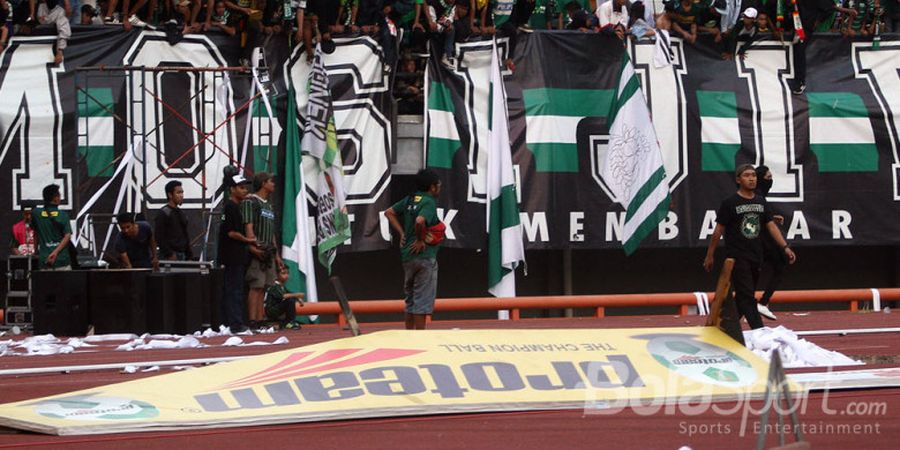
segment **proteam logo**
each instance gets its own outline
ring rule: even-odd
[[[732,352],[717,346],[696,340],[695,336],[684,334],[676,334],[651,334],[636,336],[636,338],[647,339],[647,350],[658,363],[678,374],[698,382],[728,387],[741,387],[749,385],[756,381],[757,375],[755,370],[749,362]]]
[[[26,405],[33,406],[35,413],[51,418],[67,420],[108,420],[117,421],[156,418],[159,414],[159,410],[151,404],[143,401],[118,397],[107,397],[90,393],[73,396],[44,400]]]
[[[530,367],[526,373],[521,365],[506,361],[481,361],[458,364],[430,362],[419,364],[404,363],[404,358],[421,354],[428,350],[385,348],[367,349],[350,348],[321,351],[299,351],[264,369],[227,383],[206,393],[193,396],[203,411],[212,413],[346,401],[366,397],[416,396],[424,400],[460,399],[486,391],[519,399],[524,392],[635,388],[647,386],[626,354],[611,354],[580,361],[551,361],[539,368]]]

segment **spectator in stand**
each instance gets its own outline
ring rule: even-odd
[[[103,25],[103,20],[99,16],[93,6],[87,4],[81,5],[80,14],[80,25]]]
[[[631,4],[627,26],[627,28],[634,37],[639,40],[646,37],[650,37],[656,34],[653,25],[655,22],[651,13],[646,10],[643,1],[639,0]]]
[[[747,52],[755,41],[759,40],[758,17],[759,13],[755,8],[751,7],[744,10],[741,16],[741,27],[736,27],[733,34],[734,38],[728,41],[729,51],[722,54],[723,59],[731,59],[734,54],[738,55],[741,59],[745,58]]]
[[[495,32],[496,33],[511,16],[516,0],[489,0],[489,4],[488,8],[489,12],[492,16],[492,21]]]
[[[158,271],[159,263],[157,256],[157,245],[150,224],[144,221],[135,221],[135,213],[123,212],[116,217],[120,232],[115,248],[118,253],[122,267],[127,269],[136,268],[152,268]]]
[[[130,31],[134,26],[141,27],[147,27],[149,22],[153,22],[153,16],[157,9],[157,0],[139,0],[131,7],[131,0],[123,0],[121,10],[121,17],[116,17],[115,15],[119,0],[110,0],[107,11],[107,17],[104,19],[105,23],[114,24],[122,24],[125,31]],[[143,20],[138,16],[143,16]]]
[[[856,15],[848,18],[848,26],[846,30],[846,35],[851,37],[856,35],[869,36],[869,26],[874,16],[874,4],[873,0],[856,0],[850,3],[851,9],[856,11]]]
[[[422,114],[424,110],[424,76],[423,72],[419,71],[415,59],[407,57],[401,60],[399,67],[400,69],[395,78],[394,93],[394,97],[398,99],[398,110],[399,114]]]
[[[673,6],[670,15],[673,30],[682,36],[684,40],[692,44],[697,41],[700,13],[699,8],[690,0],[681,0]]]
[[[5,0],[0,0],[0,51],[5,49],[8,41],[12,35],[12,13],[13,13],[11,5]]]
[[[835,11],[845,14],[852,17],[858,13],[854,10],[845,8],[835,4],[832,0],[796,0],[801,23],[805,34],[805,39],[801,39],[799,33],[795,32],[794,37],[794,65],[793,70],[794,78],[788,83],[792,93],[796,95],[802,94],[806,88],[806,45],[812,37],[819,22]]]
[[[323,45],[323,49],[330,53],[329,47],[333,47],[333,42],[331,38],[332,29],[338,22],[339,16],[340,0],[301,0],[300,4],[302,8],[297,20],[303,22],[298,31],[298,40],[302,37],[307,53],[307,61],[312,62],[314,55],[315,47],[313,43],[314,39]]]
[[[236,33],[236,17],[232,16],[230,11],[226,8],[224,0],[215,1],[214,12],[209,23],[208,31],[217,29],[230,36],[234,36]]]
[[[615,34],[620,40],[624,40],[625,36],[628,32],[629,15],[628,10],[627,0],[609,0],[597,7],[595,15],[597,16],[600,29],[601,32],[607,34]]]
[[[536,30],[542,30],[551,29],[552,23],[556,16],[554,14],[556,7],[555,0],[535,0],[535,5],[531,16],[528,22],[524,27],[530,28]]]
[[[527,24],[534,11],[536,5],[535,0],[516,0],[509,16],[502,24],[498,25],[497,32],[498,36],[506,36],[509,40],[509,47],[505,65],[511,71],[516,70],[513,61],[518,38],[518,28]]]
[[[200,32],[204,25],[198,19],[204,3],[200,0],[166,0],[166,15],[171,18],[180,17],[184,27],[182,33]]]
[[[54,64],[58,65],[62,63],[64,59],[63,52],[67,45],[67,41],[71,36],[71,29],[68,17],[71,13],[71,6],[69,0],[46,0],[46,2],[40,4],[37,9],[38,17],[38,22],[42,24],[55,24],[57,29],[57,38]]]
[[[455,17],[455,0],[427,0],[426,7],[417,9],[417,13],[414,28],[421,27],[422,20],[422,16],[424,16],[428,34],[432,40],[432,49],[438,44],[436,48],[441,50],[440,57],[441,63],[452,70],[455,66],[454,54],[453,53],[455,43],[452,28]]]
[[[775,32],[774,27],[769,17],[766,13],[762,12],[758,12],[756,23],[756,28],[758,33],[770,34]]]
[[[357,18],[359,11],[359,0],[341,0],[338,15],[338,23],[343,26],[345,31],[355,32],[358,30],[357,23]]]
[[[470,2],[469,13],[469,19],[470,27],[475,34],[494,34],[492,13],[489,13],[491,1],[487,0],[467,0]]]
[[[566,25],[566,29],[571,30],[579,30],[583,32],[587,32],[591,30],[591,22],[592,24],[591,15],[576,1],[572,0],[566,4],[565,8],[568,17],[568,21]]]
[[[363,0],[359,6],[356,15],[356,22],[364,33],[373,34],[377,33],[383,25],[385,17],[384,9],[389,6],[389,0]]]
[[[404,29],[405,35],[410,33],[416,16],[417,0],[394,0],[391,4],[391,18],[399,28]]]

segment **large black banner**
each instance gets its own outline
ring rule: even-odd
[[[782,230],[793,243],[883,245],[900,243],[900,198],[897,118],[900,113],[900,41],[884,35],[878,49],[869,41],[853,41],[836,36],[815,36],[808,45],[808,89],[804,95],[792,95],[785,82],[791,79],[794,53],[790,44],[775,40],[757,42],[742,59],[723,60],[711,42],[686,43],[673,37],[674,64],[659,68],[653,64],[654,42],[629,42],[624,49],[619,39],[597,34],[538,31],[520,34],[514,73],[505,73],[509,102],[510,130],[527,248],[618,248],[624,211],[611,201],[599,171],[608,138],[606,119],[623,53],[628,51],[641,81],[661,147],[672,194],[671,213],[642,245],[658,247],[704,247],[715,226],[715,212],[721,200],[735,191],[733,169],[743,162],[770,166],[775,182],[768,199],[785,220]],[[429,66],[426,123],[426,164],[440,171],[445,187],[439,205],[448,229],[448,246],[484,248],[484,169],[486,161],[490,41],[458,44],[457,65],[449,69],[433,58]]]
[[[223,67],[240,67],[239,59],[250,55],[249,49],[242,49],[238,39],[220,34],[188,35],[172,46],[161,32],[135,30],[127,33],[116,27],[75,27],[61,67],[52,66],[54,36],[15,37],[0,55],[0,149],[0,185],[7,194],[0,198],[0,230],[8,230],[21,217],[15,212],[27,200],[40,200],[42,187],[53,182],[63,187],[63,209],[70,210],[82,246],[98,254],[109,247],[116,233],[108,224],[116,211],[146,212],[149,219],[166,201],[164,186],[170,180],[182,180],[195,245],[202,247],[210,216],[222,198],[218,191],[226,164],[244,166],[248,175],[258,171],[283,172],[285,127],[296,126],[302,131],[306,111],[309,64],[301,47],[290,48],[286,36],[271,37],[263,46],[267,67],[257,85],[250,70],[219,70]],[[324,58],[334,102],[338,136],[345,164],[345,179],[354,238],[343,250],[369,250],[387,247],[377,213],[388,206],[393,137],[391,121],[395,114],[382,48],[376,40],[366,36],[336,38],[337,50]],[[299,123],[286,124],[288,85],[294,86]],[[260,84],[270,88],[268,96],[258,96]],[[308,188],[313,202],[315,191]]]

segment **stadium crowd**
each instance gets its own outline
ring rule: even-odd
[[[667,30],[693,44],[702,33],[711,35],[725,58],[734,55],[736,41],[770,33],[782,40],[784,33],[793,33],[795,10],[811,25],[805,32],[837,32],[849,37],[858,36],[869,37],[900,29],[900,7],[897,0],[718,0],[664,0],[661,5],[646,0],[275,0],[0,0],[0,48],[4,48],[13,34],[29,34],[36,25],[56,27],[58,38],[56,62],[61,62],[72,25],[90,26],[117,25],[127,31],[139,27],[165,30],[168,34],[224,33],[235,37],[243,48],[250,48],[276,36],[306,44],[309,59],[313,54],[313,42],[329,42],[333,34],[360,33],[372,35],[380,40],[401,37],[399,56],[392,48],[386,48],[388,61],[400,60],[397,65],[404,74],[420,73],[424,67],[420,57],[428,52],[426,42],[434,40],[430,48],[439,53],[442,62],[451,67],[454,63],[454,44],[493,35],[508,37],[513,51],[518,33],[533,30],[575,30],[646,39],[652,38],[659,29]],[[404,109],[409,110],[420,103],[421,86],[408,74],[396,87],[398,97],[409,103]],[[512,59],[505,63],[514,71]]]

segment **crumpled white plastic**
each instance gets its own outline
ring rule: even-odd
[[[131,341],[139,338],[137,335],[128,333],[117,333],[113,334],[106,334],[87,336],[82,340],[89,343],[105,342],[112,341]]]
[[[824,349],[804,339],[800,338],[791,330],[779,325],[777,328],[766,327],[744,332],[744,338],[748,349],[767,361],[771,359],[772,352],[777,349],[780,353],[784,368],[841,366],[852,365],[864,365],[864,363],[852,359],[841,353]]]
[[[237,336],[232,336],[227,339],[221,346],[226,347],[235,346],[239,346],[243,343],[243,339]]]

